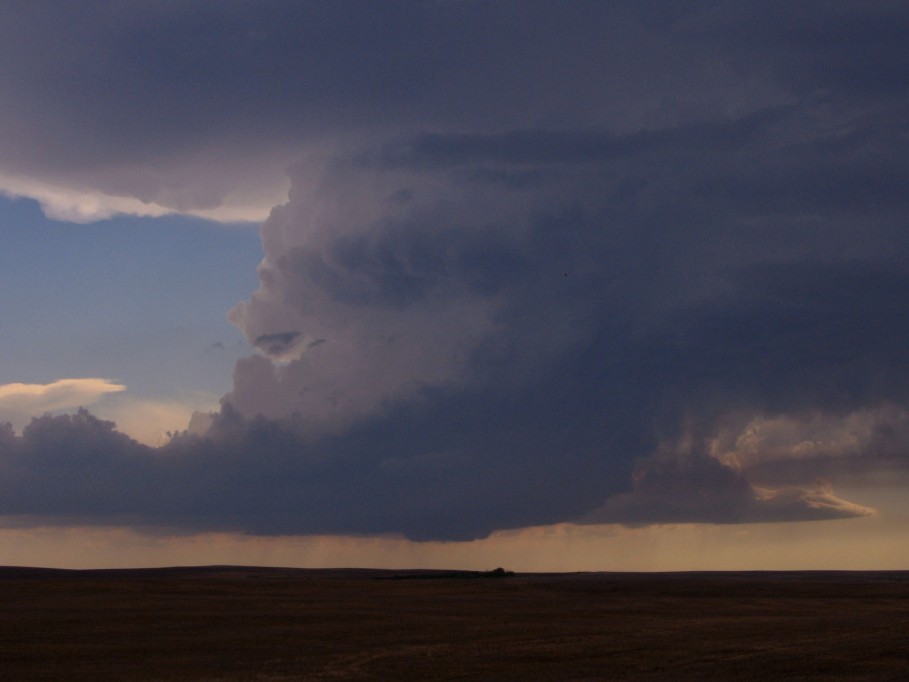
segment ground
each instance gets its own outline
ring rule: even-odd
[[[357,570],[322,570],[207,567],[195,568],[89,571],[0,568],[0,678],[14,680],[559,680],[694,679],[909,680],[909,572],[886,572],[623,574],[490,574]]]

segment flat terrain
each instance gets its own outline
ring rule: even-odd
[[[909,680],[909,572],[860,573],[522,574],[512,577],[480,577],[471,574],[357,570],[314,570],[209,567],[147,570],[75,571],[0,567],[0,680],[598,680],[602,679],[867,680]]]

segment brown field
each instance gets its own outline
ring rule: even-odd
[[[144,570],[72,571],[0,567],[0,680],[538,680],[663,679],[808,680],[909,680],[909,572],[856,573],[523,574],[502,579],[467,574],[360,570],[315,570],[209,567]]]

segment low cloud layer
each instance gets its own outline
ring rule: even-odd
[[[259,353],[236,364],[233,389],[210,424],[153,451],[87,415],[42,418],[3,440],[0,514],[102,519],[272,533],[402,533],[417,539],[479,537],[498,529],[566,521],[631,523],[821,520],[867,515],[871,510],[838,497],[834,487],[865,471],[907,467],[905,413],[909,405],[909,252],[904,235],[907,218],[909,87],[908,11],[899,5],[752,3],[382,3],[334,3],[259,7],[193,3],[188,9],[138,3],[140,14],[93,5],[105,22],[79,24],[68,40],[101,34],[112,79],[125,94],[110,102],[89,77],[81,99],[28,73],[5,72],[6,87],[23,94],[4,110],[0,125],[22,134],[6,138],[0,156],[17,162],[21,174],[191,213],[228,206],[231,192],[256,192],[286,170],[291,191],[261,227],[260,287],[228,315]],[[8,25],[56,36],[67,16],[7,8]],[[47,109],[54,135],[40,140],[27,108],[60,97],[61,107]],[[81,143],[103,129],[104,146]],[[149,126],[131,126],[141,105]],[[835,425],[873,423],[876,427],[848,431]],[[5,52],[34,49],[15,40]]]
[[[633,492],[623,493],[626,479],[615,474],[624,466],[620,455],[609,461],[607,450],[572,433],[551,434],[552,421],[545,425],[532,420],[506,428],[486,423],[488,416],[457,399],[413,408],[346,430],[343,434],[312,438],[299,420],[245,419],[229,408],[216,415],[206,435],[181,434],[159,449],[137,443],[87,412],[37,418],[18,437],[10,429],[0,434],[0,516],[19,519],[19,524],[58,522],[180,527],[192,530],[225,530],[261,534],[403,534],[413,539],[460,540],[486,536],[495,530],[558,522],[643,524],[695,522],[728,523],[826,520],[869,515],[873,510],[838,497],[829,483],[817,480],[775,487],[755,486],[740,472],[707,457],[663,460],[639,466]],[[871,452],[853,455],[852,470],[867,473],[881,467]],[[909,461],[904,455],[888,464],[906,471]],[[521,456],[507,456],[511,447]]]

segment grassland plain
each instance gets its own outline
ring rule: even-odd
[[[627,574],[604,573],[524,574],[488,579],[466,572],[283,569],[234,567],[72,571],[0,567],[0,680],[632,680],[727,679],[744,680],[909,680],[909,572],[802,572]]]

